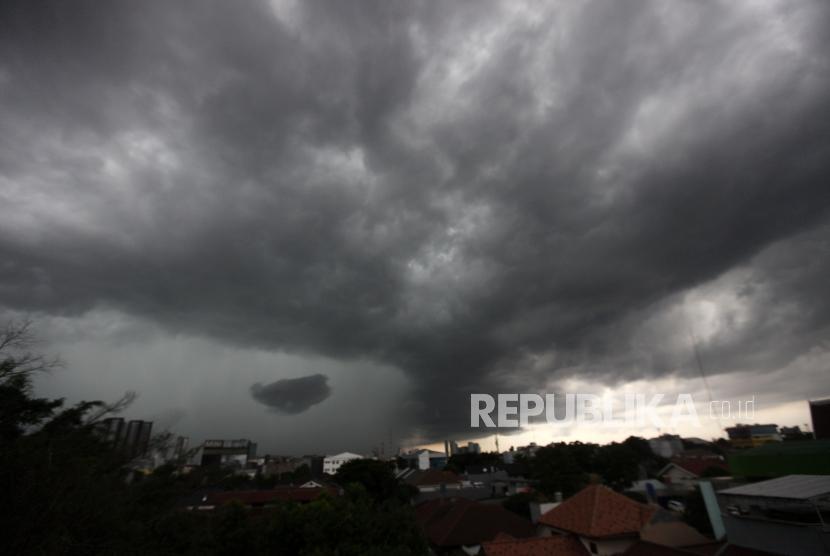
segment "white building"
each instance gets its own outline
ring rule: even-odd
[[[323,472],[326,474],[332,475],[336,474],[341,465],[349,461],[365,458],[363,456],[358,454],[346,452],[334,455],[326,456],[323,461]]]
[[[664,484],[676,490],[678,489],[690,491],[691,492],[696,490],[699,477],[697,474],[674,462],[671,462],[658,472],[658,476],[662,479]]]
[[[442,469],[447,464],[448,458],[446,453],[425,449],[413,451],[403,455],[402,458],[407,461],[407,464],[410,468],[422,470],[433,469]]]
[[[678,435],[663,434],[663,435],[648,440],[649,445],[651,450],[654,454],[667,459],[674,457],[684,451],[682,439]]]

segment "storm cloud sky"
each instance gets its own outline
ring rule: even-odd
[[[192,436],[251,435],[269,449],[330,451],[364,446],[341,444],[416,437],[426,442],[468,435],[470,392],[550,391],[573,381],[614,389],[635,381],[696,378],[692,337],[715,386],[738,383],[781,404],[830,393],[830,6],[824,1],[353,2],[277,0],[270,2],[2,2],[0,23],[0,305],[8,316],[30,315],[69,364],[54,380],[78,399],[137,389],[145,411],[181,411],[180,425]],[[291,420],[256,401],[293,413],[311,400],[301,386],[295,403],[285,380],[322,374],[332,378],[332,395]]]

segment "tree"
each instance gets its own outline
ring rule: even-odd
[[[123,457],[98,439],[91,418],[103,415],[109,406],[100,401],[84,402],[65,408],[63,399],[52,400],[34,397],[32,391],[33,375],[56,368],[58,362],[33,353],[30,349],[34,344],[31,323],[10,323],[0,331],[0,497],[6,507],[15,509],[6,513],[6,534],[3,538],[4,549],[10,553],[48,553],[53,554],[93,553],[113,549],[129,538],[132,519],[126,511],[129,507]]]
[[[502,507],[527,519],[531,519],[530,503],[539,501],[540,496],[536,493],[518,493],[508,496],[502,503]]]
[[[338,484],[345,487],[350,485],[359,484],[371,498],[379,502],[387,500],[393,500],[399,502],[409,502],[415,493],[415,488],[401,482],[395,477],[391,463],[377,460],[363,459],[349,461],[340,466],[334,479]]]
[[[496,452],[483,452],[479,453],[471,452],[464,452],[466,453],[453,454],[449,459],[444,469],[458,473],[463,473],[468,471],[467,467],[488,467],[501,468],[502,464],[502,460],[500,454]]]
[[[539,489],[542,493],[551,498],[560,493],[567,498],[580,490],[588,484],[590,468],[580,464],[577,456],[581,454],[582,446],[573,451],[566,443],[559,443],[554,445],[543,447],[537,450],[535,456],[526,460],[530,470],[531,477],[539,481]]]
[[[684,517],[686,522],[704,535],[713,536],[713,531],[703,496],[699,489],[695,489],[695,491],[688,496],[685,501],[685,506]]]
[[[593,471],[602,477],[603,482],[615,490],[622,490],[630,486],[638,477],[638,470],[641,459],[637,451],[629,445],[622,443],[612,443],[600,447],[597,451],[593,465]]]
[[[79,555],[112,554],[213,554],[262,553],[312,555],[337,553],[343,555],[425,554],[427,548],[406,498],[404,485],[399,485],[386,463],[376,461],[345,467],[339,479],[350,485],[350,496],[324,497],[306,505],[284,504],[254,512],[240,506],[224,507],[214,512],[181,511],[176,499],[198,488],[228,486],[228,470],[206,469],[183,475],[176,473],[174,466],[163,466],[147,477],[140,475],[127,484],[128,462],[123,455],[101,440],[95,428],[97,419],[131,401],[131,394],[114,404],[87,401],[65,408],[63,400],[36,399],[32,391],[32,375],[50,369],[50,363],[27,350],[31,330],[28,323],[0,330],[0,500],[5,508],[0,553]],[[308,470],[300,468],[297,472],[300,477]]]
[[[707,478],[722,477],[729,476],[729,472],[721,467],[717,466],[709,466],[703,470],[700,476],[703,478]]]

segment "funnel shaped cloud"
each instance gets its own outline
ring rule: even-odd
[[[254,383],[250,389],[252,397],[260,403],[279,413],[292,415],[302,413],[311,407],[324,401],[331,395],[331,389],[328,384],[328,377],[321,374],[315,374],[309,376],[291,379],[281,379],[269,384]]]

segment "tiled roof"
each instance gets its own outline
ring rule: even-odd
[[[410,484],[417,486],[429,485],[452,484],[460,483],[459,477],[454,472],[435,469],[420,471],[407,476],[405,480]]]
[[[655,510],[654,508],[637,502],[602,485],[591,485],[544,514],[539,520],[540,524],[586,537],[595,538],[635,535],[648,523]]]
[[[589,553],[581,542],[574,537],[562,535],[554,535],[547,537],[540,537],[524,539],[497,540],[482,544],[485,556],[588,556]]]
[[[641,530],[640,537],[642,540],[665,546],[680,547],[685,547],[704,544],[714,542],[700,533],[695,529],[681,520],[672,522],[652,522],[648,524]]]
[[[671,463],[699,477],[708,469],[714,467],[728,472],[729,470],[728,465],[723,461],[716,459],[691,457],[683,458],[677,458],[671,459]]]
[[[451,547],[465,545],[474,545],[493,540],[499,533],[505,533],[517,538],[533,536],[536,530],[531,522],[497,505],[479,503],[464,499],[453,498],[427,501],[415,507],[416,519],[431,544],[441,547]]]
[[[228,491],[209,493],[202,505],[221,506],[235,501],[246,505],[264,505],[283,501],[306,502],[314,500],[326,493],[336,496],[336,490],[327,488],[311,488],[286,487],[269,490]]]

